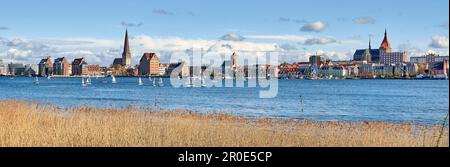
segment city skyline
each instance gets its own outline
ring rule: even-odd
[[[343,2],[321,1],[324,5],[320,5],[327,15],[313,11],[307,7],[320,6],[315,2],[298,2],[286,1],[282,8],[274,9],[270,7],[276,2],[263,2],[256,4],[245,2],[231,2],[224,4],[209,5],[205,2],[198,1],[187,4],[172,2],[153,2],[135,1],[124,4],[115,1],[111,2],[99,1],[84,1],[83,3],[48,1],[45,6],[31,2],[22,3],[16,1],[12,2],[1,2],[8,6],[14,7],[0,11],[0,56],[7,63],[12,56],[16,61],[27,63],[35,63],[45,56],[60,57],[65,56],[71,59],[84,56],[89,62],[104,65],[111,65],[111,60],[122,55],[124,30],[128,27],[130,35],[130,47],[133,59],[132,64],[136,64],[144,52],[157,52],[163,61],[167,61],[173,52],[193,48],[203,48],[209,52],[229,54],[235,51],[276,51],[281,53],[280,62],[289,62],[306,61],[311,54],[318,53],[335,60],[351,60],[355,49],[367,48],[370,37],[374,47],[378,47],[381,43],[385,27],[390,35],[390,41],[393,50],[408,51],[410,56],[419,56],[431,50],[443,55],[448,55],[448,0],[439,3],[420,1],[378,1],[372,4],[366,2],[350,1]],[[19,9],[25,9],[20,12],[14,12]],[[250,8],[255,4],[258,8]]]

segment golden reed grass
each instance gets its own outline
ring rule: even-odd
[[[238,146],[249,147],[271,146],[292,147],[310,147],[315,146],[324,147],[335,146],[339,147],[356,146],[368,147],[373,146],[396,146],[431,147],[435,146],[441,128],[437,126],[427,126],[412,124],[398,124],[379,122],[323,122],[303,120],[251,119],[217,113],[202,114],[185,111],[160,111],[156,112],[151,109],[126,108],[118,109],[76,108],[63,109],[50,105],[19,101],[0,101],[0,146],[21,146],[31,147],[42,146],[46,147],[61,146],[75,147],[82,146],[109,147],[130,146],[134,147],[149,146],[185,146],[189,147],[194,146],[204,147],[217,146],[233,147]],[[449,147],[448,127],[446,127],[439,146]]]

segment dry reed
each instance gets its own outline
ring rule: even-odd
[[[355,146],[368,147],[398,147],[430,147],[435,146],[440,130],[439,126],[427,126],[408,123],[399,124],[380,122],[325,122],[301,120],[252,119],[217,113],[197,113],[186,111],[154,111],[150,109],[142,109],[129,107],[121,109],[76,108],[62,109],[54,106],[30,102],[16,101],[0,101],[0,146],[52,147],[56,146],[81,147],[91,146],[98,147],[151,147],[155,146],[164,147],[174,146],[191,147],[195,146],[204,147],[220,146],[231,147],[241,146],[246,147],[276,146],[285,147],[311,147],[315,146],[322,147],[351,147]],[[447,126],[439,146],[449,147],[449,142],[448,127]]]

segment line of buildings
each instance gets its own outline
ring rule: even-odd
[[[378,49],[373,49],[371,45],[371,41],[370,39],[368,48],[356,50],[353,56],[353,60],[347,61],[333,61],[325,59],[320,55],[314,55],[309,57],[309,62],[301,62],[289,64],[285,63],[279,66],[280,73],[279,74],[281,78],[405,78],[418,77],[441,78],[448,78],[448,74],[449,64],[448,65],[449,56],[441,56],[434,54],[430,54],[419,57],[412,57],[408,58],[407,52],[393,52],[388,39],[387,32],[385,30],[383,41]]]
[[[103,67],[97,64],[89,64],[84,57],[72,59],[72,61],[65,57],[60,57],[53,60],[50,56],[44,58],[37,64],[31,64],[13,63],[5,64],[0,59],[0,75],[29,76],[58,76],[62,77],[77,76],[105,76],[109,75],[124,76],[152,75],[162,76],[167,74],[167,69],[169,69],[169,64],[161,64],[158,57],[155,53],[144,53],[140,61],[140,64],[133,67],[131,65],[131,55],[128,38],[128,31],[126,31],[125,36],[124,50],[121,58],[116,58],[111,66],[107,67]]]
[[[444,78],[448,78],[448,56],[441,56],[433,54],[425,55],[421,57],[410,57],[408,62],[408,57],[406,52],[393,52],[389,42],[386,29],[385,31],[383,41],[378,49],[373,49],[370,38],[368,48],[356,50],[353,56],[353,60],[347,61],[334,61],[328,60],[320,55],[314,55],[310,57],[308,62],[301,62],[289,64],[284,63],[277,67],[272,67],[268,64],[250,65],[240,66],[237,52],[232,54],[229,61],[224,61],[220,67],[193,67],[183,62],[179,62],[167,64],[161,63],[159,56],[155,53],[144,53],[140,59],[138,64],[132,67],[131,54],[128,38],[128,32],[126,29],[122,57],[114,59],[111,66],[105,67],[95,64],[88,64],[85,58],[77,58],[71,61],[64,57],[60,57],[53,60],[50,56],[44,58],[37,64],[30,64],[12,63],[5,65],[0,59],[0,75],[48,76],[59,76],[63,77],[76,76],[106,76],[110,75],[121,76],[167,76],[174,72],[179,77],[193,76],[208,70],[211,76],[228,78],[239,77],[259,78],[264,77],[299,78],[404,78],[421,76],[425,77]]]
[[[155,53],[144,53],[140,59],[139,64],[132,66],[132,60],[128,37],[128,30],[125,31],[124,49],[122,53],[122,57],[114,59],[111,66],[107,67],[102,67],[95,64],[88,64],[85,58],[76,58],[70,62],[66,57],[60,57],[53,60],[50,56],[43,58],[37,65],[25,65],[18,63],[12,63],[5,65],[0,61],[0,75],[10,75],[41,76],[57,76],[61,77],[78,76],[106,76],[110,75],[121,76],[167,76],[176,70],[176,77],[181,77],[194,76],[197,71],[203,72],[209,69],[205,66],[199,67],[194,67],[190,66],[184,62],[178,62],[167,64],[161,63],[159,56]],[[261,76],[267,76],[269,72],[252,72],[252,70],[265,68],[266,69],[270,67],[269,65],[241,66],[238,65],[238,57],[237,53],[233,53],[230,58],[231,61],[226,61],[219,67],[209,68],[211,75],[211,76],[222,77],[257,77],[257,74]]]

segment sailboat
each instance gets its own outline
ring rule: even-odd
[[[13,80],[15,75],[15,70],[13,69],[11,73],[10,71],[10,79]]]
[[[152,79],[150,75],[148,78],[151,83],[152,81]]]
[[[51,76],[49,75],[48,74],[47,79],[51,79]]]
[[[89,85],[91,85],[91,78],[89,76],[86,80],[86,84]]]
[[[156,78],[155,80],[154,78],[152,86],[153,85],[155,88],[156,84]]]
[[[141,86],[145,84],[143,82],[141,78],[142,77],[139,77],[138,84],[139,85]]]
[[[203,75],[201,78],[201,87],[206,87],[206,85]]]
[[[38,77],[36,76],[34,81],[32,82],[36,85],[40,84],[39,83]]]
[[[189,88],[194,87],[192,80],[192,77],[189,77],[189,79],[187,83],[185,83],[184,87],[185,87]]]
[[[85,87],[89,85],[85,82],[85,78],[82,77],[82,86]]]
[[[113,75],[112,77],[112,84],[116,84],[117,82],[115,77]]]
[[[159,81],[159,86],[162,87],[164,86],[163,80],[160,76]]]

